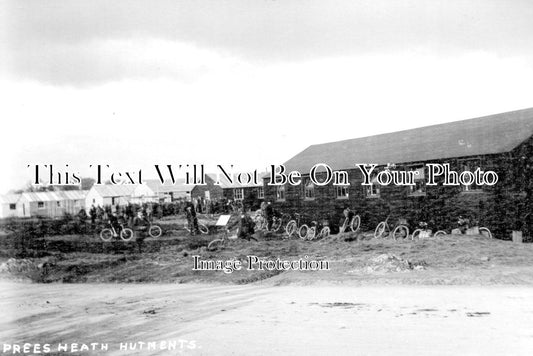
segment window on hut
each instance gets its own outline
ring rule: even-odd
[[[377,177],[374,177],[371,181],[371,185],[364,186],[365,192],[367,198],[378,198],[380,195],[380,188],[378,183],[377,182]]]
[[[481,159],[471,159],[469,160],[463,160],[459,161],[459,165],[461,168],[461,173],[467,171],[469,171],[473,173],[476,169],[480,168],[481,170],[481,166],[482,164]],[[476,192],[482,191],[482,186],[477,185],[474,180],[473,184],[467,185],[461,185],[463,191],[466,192],[473,192],[478,191]]]
[[[366,194],[367,198],[372,198],[379,197],[380,193],[380,190],[378,185],[373,183],[372,185],[366,186]]]
[[[349,197],[348,185],[339,185],[335,187],[336,194],[336,198],[339,199],[348,199]]]
[[[285,199],[285,187],[284,185],[280,185],[276,187],[276,200],[280,201],[284,201]]]
[[[424,167],[415,167],[417,168],[412,168],[411,171],[415,171],[419,173],[414,176],[414,181],[415,185],[410,185],[409,188],[410,190],[409,195],[412,196],[425,196],[426,194],[425,175],[425,171]]]
[[[307,177],[307,178],[304,179],[304,193],[305,199],[310,200],[314,199],[315,197],[314,185],[311,180],[311,179]]]
[[[243,196],[244,196],[243,192],[243,188],[237,188],[235,189],[234,190],[234,199],[237,200],[243,200]]]

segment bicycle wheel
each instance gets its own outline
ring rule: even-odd
[[[298,231],[298,233],[299,237],[303,240],[306,240],[309,228],[306,224],[303,224]]]
[[[125,228],[121,230],[120,235],[121,239],[124,241],[129,241],[133,238],[134,234],[133,230],[129,228]]]
[[[309,228],[306,236],[307,240],[313,240],[317,238],[316,229],[316,227],[314,226],[310,228]]]
[[[198,225],[199,231],[203,234],[207,234],[209,233],[209,229],[206,225],[199,223]]]
[[[319,237],[322,238],[326,238],[330,235],[331,231],[329,227],[330,226],[326,226],[325,228],[324,226],[320,232]]]
[[[360,226],[361,220],[359,215],[355,215],[352,220],[350,226],[352,232],[356,232],[359,230]]]
[[[381,238],[384,236],[386,229],[386,223],[383,221],[378,224],[375,230],[374,235],[375,238]]]
[[[159,226],[155,225],[153,225],[149,228],[148,232],[151,237],[154,238],[160,237],[162,234],[162,230]]]
[[[434,237],[437,237],[442,236],[447,234],[446,231],[442,230],[438,230],[434,235]]]
[[[216,240],[212,240],[207,246],[207,250],[212,251],[216,250],[223,247],[225,243],[225,240],[223,239],[214,239]]]
[[[107,228],[106,228],[102,230],[100,234],[100,238],[105,242],[107,242],[111,241],[112,237],[113,237],[113,233],[111,229]]]
[[[420,239],[420,235],[422,231],[421,229],[417,229],[414,231],[413,232],[411,236],[411,240],[418,239]]]
[[[409,230],[407,226],[403,225],[398,225],[393,231],[392,236],[394,239],[395,240],[402,239],[402,240],[407,238],[408,236],[409,238]]]
[[[479,230],[480,235],[482,235],[490,239],[494,238],[493,237],[492,234],[488,228],[484,227],[480,227]]]
[[[285,229],[286,232],[289,237],[290,237],[296,232],[297,228],[297,224],[295,220],[290,220],[292,221],[289,221]]]

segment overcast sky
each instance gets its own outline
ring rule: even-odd
[[[188,1],[106,0],[17,0],[0,2],[0,116],[2,120],[0,193],[23,185],[32,175],[25,165],[39,163],[69,164],[73,170],[87,175],[89,163],[109,164],[118,169],[132,170],[158,163],[234,164],[239,172],[282,163],[309,145],[498,113],[533,106],[533,4],[530,0],[426,1],[371,0],[365,1],[239,0]]]

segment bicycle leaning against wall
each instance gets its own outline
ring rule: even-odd
[[[286,226],[291,220],[291,216],[286,213],[284,213],[280,215],[282,216],[276,216],[276,214],[272,217],[273,221],[272,222],[272,226],[271,231],[275,232],[279,232],[284,230]]]
[[[423,221],[418,223],[418,228],[414,230],[410,237],[412,239],[410,240],[421,239],[426,239],[437,235],[433,235],[433,230],[428,227],[428,223],[427,223]]]
[[[305,231],[305,236],[301,237],[304,240],[313,240],[318,239],[325,238],[329,236],[331,232],[329,225],[326,221],[320,222],[313,220],[309,226],[305,224],[299,229]]]
[[[395,224],[391,226],[389,223],[390,217],[391,219],[391,214],[389,214],[386,219],[378,224],[374,232],[374,238],[392,238],[395,240],[404,239],[409,237],[409,229],[406,220],[401,218],[397,220]]]
[[[360,216],[356,214],[351,210],[347,208],[342,212],[345,217],[342,225],[340,226],[339,233],[343,233],[349,231],[353,232],[357,232],[360,228],[361,220]]]
[[[458,228],[451,230],[451,234],[481,235],[491,239],[493,238],[491,231],[486,227],[480,227],[477,221],[470,221],[470,219],[460,216],[457,222]],[[433,235],[436,237],[445,235],[450,233],[446,230],[439,230]]]
[[[305,238],[307,234],[308,227],[306,224],[302,224],[301,222],[303,215],[304,214],[295,213],[294,215],[295,219],[289,221],[286,226],[285,229],[288,238],[293,237],[291,236],[296,235],[302,239],[306,239]]]

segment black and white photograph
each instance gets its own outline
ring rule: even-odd
[[[532,355],[533,349],[533,2],[525,0],[328,0],[1,0],[0,15],[0,356],[6,355],[407,355]]]

